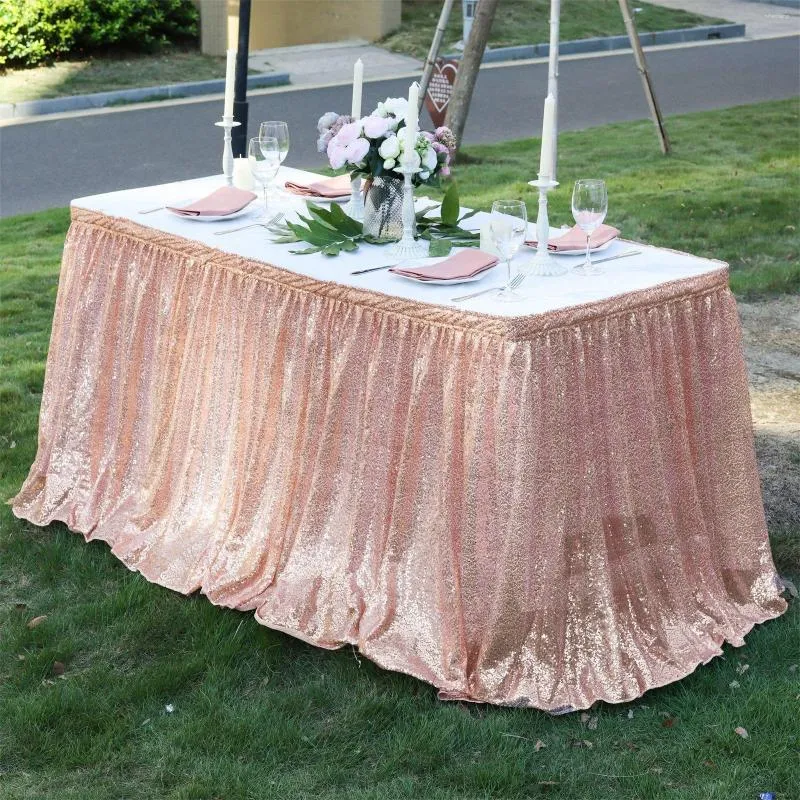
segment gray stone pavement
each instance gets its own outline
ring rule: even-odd
[[[800,11],[785,6],[764,2],[752,2],[752,0],[654,0],[657,5],[677,9],[681,9],[713,17],[720,17],[729,21],[746,24],[746,38],[759,39],[800,33]]]
[[[289,73],[292,85],[300,87],[307,86],[316,86],[345,81],[352,79],[354,61],[361,58],[365,66],[365,79],[389,78],[422,70],[422,62],[412,57],[391,52],[364,40],[357,40],[279,48],[251,52],[249,59],[250,70],[263,71],[267,69]]]

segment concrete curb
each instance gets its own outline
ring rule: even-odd
[[[715,40],[741,37],[745,35],[745,24],[729,23],[712,26],[700,26],[692,28],[670,30],[648,33],[639,33],[643,47],[696,41]],[[629,48],[630,44],[627,35],[605,37],[598,37],[560,42],[559,47],[559,55],[579,54]],[[549,44],[544,43],[535,45],[526,45],[498,48],[486,51],[482,63],[546,57],[549,55]],[[443,56],[448,59],[461,59],[460,52]]]
[[[155,98],[174,98],[223,93],[225,86],[224,79],[219,79],[112,91],[16,103],[0,103],[0,119],[23,118],[78,110],[104,107],[120,102],[143,102]],[[288,85],[290,81],[289,73],[284,72],[248,76],[248,89]]]

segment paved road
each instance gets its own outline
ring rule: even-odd
[[[221,135],[212,123],[220,116],[220,102],[160,107],[0,127],[0,217],[67,204],[73,197],[211,174],[220,170]],[[800,36],[777,39],[737,42],[650,52],[649,59],[659,99],[666,115],[796,96],[800,89],[799,75]],[[560,83],[561,129],[580,129],[609,122],[645,118],[647,110],[639,78],[629,53],[561,62]],[[538,135],[547,72],[544,63],[485,69],[480,74],[465,137],[467,143],[490,142]],[[346,86],[266,94],[251,99],[250,120],[284,119],[289,122],[293,139],[288,164],[308,168],[323,163],[314,146],[315,121],[322,111],[349,108],[350,89]],[[406,93],[408,80],[391,80],[365,84],[364,108],[371,108],[379,99]]]

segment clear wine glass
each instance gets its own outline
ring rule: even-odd
[[[285,161],[290,147],[290,140],[288,123],[284,121],[267,121],[261,123],[259,130],[259,138],[277,138],[281,164]]]
[[[527,230],[527,210],[524,202],[520,200],[498,200],[493,202],[491,211],[490,228],[491,238],[498,252],[507,265],[507,283],[498,296],[499,300],[507,302],[521,301],[526,296],[510,285],[513,279],[511,261],[523,243]]]
[[[248,159],[252,175],[256,181],[262,185],[263,190],[265,213],[268,209],[268,187],[276,175],[280,166],[279,143],[275,137],[255,138],[250,139],[248,151]]]
[[[590,239],[592,232],[602,224],[606,217],[608,203],[606,186],[604,180],[592,179],[582,179],[575,183],[572,198],[572,213],[576,223],[586,234],[586,252],[584,262],[573,269],[575,273],[583,275],[598,275],[604,272],[602,268],[592,263],[590,252]]]

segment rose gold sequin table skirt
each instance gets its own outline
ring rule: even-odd
[[[725,269],[564,311],[511,319],[457,311],[322,282],[94,212],[75,208],[62,268],[41,409],[38,455],[12,509],[38,526],[59,519],[88,539],[104,539],[117,557],[152,581],[185,594],[199,590],[216,604],[254,612],[259,622],[330,649],[350,643],[381,666],[414,675],[438,687],[442,697],[551,709],[587,707],[598,699],[618,703],[685,676],[716,655],[725,640],[740,645],[751,626],[784,612],[767,538],[756,465],[738,319]]]

